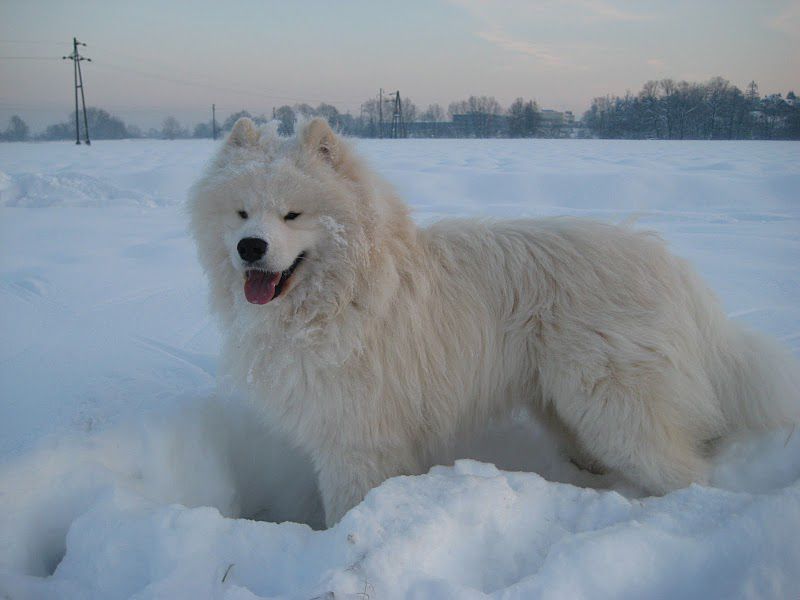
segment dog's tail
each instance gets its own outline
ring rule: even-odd
[[[776,341],[758,333],[734,325],[731,343],[726,353],[724,382],[720,381],[723,390],[721,395],[722,409],[729,427],[733,430],[760,430],[800,424],[800,364],[790,351]]]

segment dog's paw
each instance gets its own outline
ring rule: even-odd
[[[594,475],[604,475],[607,473],[607,469],[599,461],[585,457],[570,456],[569,461],[578,468]]]

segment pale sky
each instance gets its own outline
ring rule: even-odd
[[[701,82],[719,74],[742,88],[755,78],[762,93],[800,91],[800,0],[539,0],[489,0],[307,1],[102,1],[0,0],[0,127],[4,128],[10,114],[19,114],[37,131],[52,122],[65,120],[73,106],[72,65],[59,57],[70,52],[72,35],[89,45],[81,51],[95,62],[83,63],[88,105],[102,107],[141,127],[158,126],[169,113],[188,126],[210,118],[210,105],[216,102],[218,120],[239,109],[268,114],[275,105],[326,101],[357,115],[361,102],[376,95],[379,88],[401,91],[422,109],[431,102],[446,104],[473,95],[494,95],[505,107],[519,96],[536,99],[541,107],[583,113],[594,96],[638,91],[645,80],[669,77]]]

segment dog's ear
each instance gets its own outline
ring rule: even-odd
[[[336,168],[340,166],[343,159],[344,149],[342,144],[338,137],[330,127],[325,119],[317,117],[310,121],[306,126],[303,132],[302,141],[304,148],[311,153],[318,156]]]
[[[231,146],[245,147],[257,145],[261,134],[259,129],[251,119],[246,117],[241,117],[236,121],[226,143]]]

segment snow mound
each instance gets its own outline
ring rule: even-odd
[[[319,527],[323,520],[313,473],[308,462],[278,434],[270,431],[244,404],[218,400],[212,403],[200,400],[181,407],[144,414],[116,427],[110,427],[93,434],[51,437],[19,459],[0,465],[0,550],[0,567],[35,576],[50,575],[63,556],[66,535],[74,521],[106,496],[122,494],[158,505],[177,503],[187,506],[213,506],[225,516],[280,520],[304,520]]]
[[[58,173],[54,174],[32,173],[22,173],[11,175],[0,173],[0,205],[12,207],[37,207],[71,206],[90,207],[114,205],[127,205],[156,206],[160,204],[154,198],[136,191],[120,188],[100,179],[79,173]]]
[[[309,465],[233,403],[223,408],[201,403],[166,416],[157,414],[103,433],[51,443],[0,470],[0,489],[16,491],[0,495],[0,590],[14,598],[221,598],[451,598],[796,597],[800,590],[800,544],[796,543],[800,522],[800,435],[787,441],[784,433],[733,443],[717,467],[715,487],[692,486],[659,498],[631,498],[617,492],[551,482],[536,474],[504,472],[487,463],[460,459],[453,467],[435,467],[425,476],[392,478],[375,489],[334,528],[321,532],[299,523],[279,524],[234,517],[245,516],[274,520],[321,515]],[[738,470],[742,462],[760,465],[761,474],[748,480]],[[733,472],[733,485],[748,491],[723,490]]]

